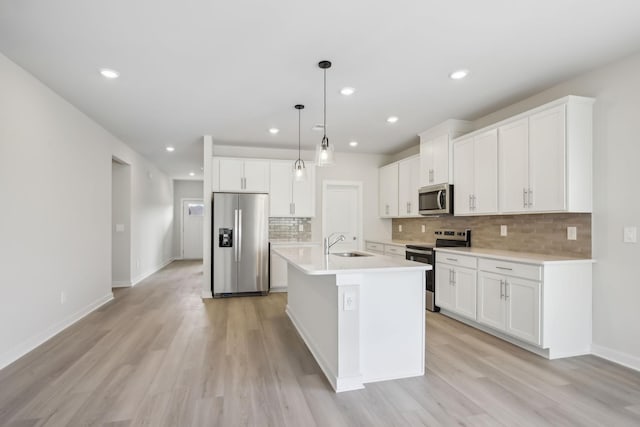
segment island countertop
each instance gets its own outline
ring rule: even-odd
[[[372,253],[363,251],[355,251],[369,256],[349,257],[343,257],[335,254],[325,255],[322,247],[306,247],[274,247],[273,251],[282,257],[299,270],[308,275],[328,275],[382,271],[421,271],[432,270],[432,265]]]

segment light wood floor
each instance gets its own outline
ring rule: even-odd
[[[594,425],[609,426],[640,425],[640,374],[592,356],[550,362],[443,316],[427,313],[427,374],[422,377],[367,385],[365,390],[335,394],[284,313],[286,294],[204,301],[200,300],[201,266],[193,262],[175,262],[133,289],[116,290],[116,299],[0,372],[0,426],[71,426],[94,425],[125,426],[141,425],[156,426],[397,426],[414,425],[525,426]]]

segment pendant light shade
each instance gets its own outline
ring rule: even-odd
[[[294,108],[298,110],[298,159],[294,163],[293,174],[294,172],[294,181],[306,181],[307,177],[307,172],[305,162],[301,158],[301,110],[304,109],[304,105],[300,104],[296,104]]]
[[[323,106],[323,137],[321,143],[316,150],[316,162],[317,166],[322,167],[330,166],[334,164],[334,159],[333,146],[329,144],[329,140],[326,134],[327,127],[326,118],[326,70],[332,66],[331,62],[325,60],[318,63],[319,68],[323,70],[324,75]]]

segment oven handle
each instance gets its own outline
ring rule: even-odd
[[[412,249],[410,250],[406,250],[406,256],[410,256],[412,254],[429,255],[433,255],[433,251]]]

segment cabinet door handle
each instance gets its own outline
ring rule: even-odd
[[[451,270],[452,276],[452,283],[455,287],[456,283],[456,272],[455,270]]]
[[[389,215],[389,205],[387,205],[389,204],[385,205],[385,214],[388,215]]]
[[[472,196],[473,195],[469,194],[469,201],[468,199],[469,210],[472,210]]]
[[[433,183],[434,179],[434,171],[433,169],[429,169],[429,183]]]
[[[450,269],[449,272],[449,284],[452,285],[453,283],[453,270]]]
[[[296,205],[295,203],[296,202],[292,203],[292,214],[295,215],[296,211]]]
[[[529,187],[528,194],[528,206],[531,207],[533,206],[533,190],[530,188]]]
[[[528,203],[528,193],[527,189],[523,188],[523,208],[526,208]]]
[[[472,208],[475,212],[476,206],[476,198],[475,194],[473,195],[472,196]]]
[[[509,298],[510,297],[509,290],[509,284],[507,280],[504,281],[505,285],[505,300]]]
[[[504,292],[503,288],[504,284],[504,280],[501,279],[500,282],[500,298],[503,299],[504,297]]]
[[[408,202],[406,204],[406,213],[409,214],[410,214],[411,210],[411,204],[412,203]]]

